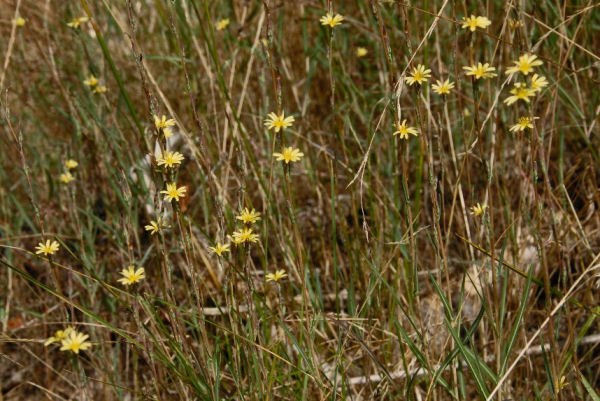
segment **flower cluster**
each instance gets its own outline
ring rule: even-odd
[[[62,183],[68,184],[74,180],[76,180],[75,179],[74,175],[70,172],[73,170],[78,166],[78,162],[72,159],[67,159],[64,164],[66,169],[66,171],[60,174],[59,178]]]
[[[88,78],[83,81],[84,85],[90,88],[94,94],[99,94],[104,93],[107,91],[107,87],[103,85],[101,85],[98,79],[92,74]]]
[[[69,325],[68,327],[63,330],[56,331],[54,335],[50,337],[45,341],[44,346],[47,346],[54,343],[61,343],[60,351],[70,351],[78,355],[80,351],[84,351],[88,349],[92,346],[92,343],[86,340],[90,337],[86,334],[79,332]]]

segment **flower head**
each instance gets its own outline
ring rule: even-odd
[[[93,89],[93,93],[98,94],[104,93],[107,92],[107,87],[102,85],[98,85]]]
[[[91,342],[85,341],[90,337],[87,335],[79,332],[75,330],[71,330],[68,334],[61,342],[61,351],[71,351],[76,354],[81,350],[85,351],[92,346]]]
[[[344,19],[343,15],[337,14],[333,15],[333,14],[328,12],[328,13],[320,18],[320,20],[321,24],[325,26],[329,25],[332,29],[336,26],[341,24]]]
[[[476,16],[472,15],[469,17],[463,17],[463,21],[462,28],[465,29],[470,29],[471,32],[473,32],[478,28],[484,29],[491,25],[491,21],[487,18],[483,16]]]
[[[163,131],[168,128],[175,125],[176,123],[174,119],[167,119],[165,115],[162,115],[162,117],[157,117],[159,116],[154,115],[154,119],[155,127],[158,129],[162,129]]]
[[[25,19],[19,16],[13,20],[13,23],[18,27],[23,27],[25,25],[26,21]]]
[[[73,327],[69,326],[63,330],[59,330],[55,332],[54,336],[49,337],[45,342],[43,346],[47,346],[51,344],[56,342],[60,342],[66,338],[69,334],[71,332],[74,330]]]
[[[65,161],[65,167],[70,170],[75,168],[78,166],[78,162],[77,161],[72,159],[69,159]]]
[[[165,194],[164,199],[165,200],[171,201],[174,199],[178,202],[180,197],[185,197],[186,190],[185,186],[181,187],[177,187],[176,183],[172,182],[167,184],[166,190],[159,191],[161,192],[159,193]]]
[[[168,227],[160,217],[158,217],[156,221],[150,221],[150,223],[144,227],[146,231],[150,231],[151,235],[153,235],[160,231],[164,228]]]
[[[520,72],[526,75],[533,71],[534,67],[544,64],[541,60],[538,60],[536,55],[523,54],[525,55],[521,55],[517,61],[514,61],[514,66],[507,69],[505,74],[513,74],[517,72]]]
[[[444,80],[446,81],[436,80],[436,84],[431,85],[434,92],[440,95],[444,95],[449,94],[451,89],[455,88],[455,84],[448,79]]]
[[[250,212],[248,208],[244,208],[240,213],[240,215],[236,216],[236,219],[241,221],[246,224],[252,224],[256,222],[261,219],[260,217],[260,213],[256,212],[254,208],[253,208]]]
[[[393,134],[394,136],[399,134],[401,139],[408,139],[409,135],[410,134],[415,136],[418,135],[418,130],[414,127],[408,126],[406,123],[407,119],[403,120],[401,124],[396,123],[396,130]]]
[[[368,54],[368,50],[364,47],[358,47],[356,50],[356,56],[359,57],[363,57],[367,55]]]
[[[471,207],[470,209],[471,211],[471,215],[478,216],[482,215],[488,207],[486,204],[480,205],[482,204],[478,203],[477,204]]]
[[[279,115],[275,114],[276,113],[270,112],[264,122],[266,127],[269,129],[273,129],[274,127],[275,132],[279,132],[283,128],[287,128],[291,126],[295,120],[293,116],[285,117],[284,112]]]
[[[253,243],[257,242],[259,238],[257,234],[253,233],[253,228],[243,228],[233,232],[231,236],[229,237],[235,245],[247,242],[253,242]]]
[[[414,67],[409,77],[406,77],[405,80],[410,87],[415,83],[422,84],[422,82],[426,82],[430,77],[431,69],[426,69],[421,63],[416,67]]]
[[[216,29],[219,31],[224,30],[230,23],[229,17],[218,21],[216,25]]]
[[[89,87],[93,87],[97,85],[98,85],[98,80],[94,75],[90,75],[88,78],[83,81],[84,85],[88,86]]]
[[[300,149],[295,149],[291,147],[284,147],[281,153],[276,153],[272,154],[277,158],[277,161],[284,161],[287,165],[291,162],[296,162],[300,160],[304,155],[303,153],[298,150]]]
[[[167,139],[174,135],[172,128],[171,127],[167,127],[163,129],[163,134],[166,140]]]
[[[210,251],[220,256],[225,252],[229,252],[230,250],[230,245],[228,244],[222,244],[219,242],[218,241],[214,247],[209,247]]]
[[[88,17],[77,17],[79,18],[74,18],[71,22],[67,23],[67,27],[68,26],[75,29],[79,28],[80,24],[83,23],[87,22],[89,20]]]
[[[145,270],[142,266],[136,270],[134,265],[129,265],[127,268],[123,269],[120,273],[123,277],[117,280],[117,281],[126,286],[136,283],[145,278]]]
[[[168,150],[165,154],[161,154],[157,160],[157,165],[160,166],[164,165],[166,168],[173,167],[180,164],[184,160],[184,156],[180,153],[176,151],[174,152]]]
[[[528,103],[530,102],[529,97],[535,96],[535,90],[529,88],[523,83],[515,83],[514,88],[510,92],[512,95],[508,97],[504,100],[504,104],[511,105],[519,100],[522,100]]]
[[[41,242],[37,245],[36,250],[36,254],[42,254],[42,252],[45,256],[49,255],[52,255],[59,250],[60,244],[56,241],[46,240],[46,242]]]
[[[526,116],[524,117],[520,117],[518,120],[517,124],[513,125],[510,129],[511,132],[520,132],[525,130],[528,128],[532,129],[534,128],[533,121],[539,118],[535,117],[531,118]]]
[[[534,74],[531,79],[530,87],[533,91],[538,92],[548,85],[548,82],[544,76],[541,76],[537,74]]]
[[[488,63],[483,64],[479,62],[477,65],[473,64],[472,66],[464,66],[463,68],[466,72],[466,76],[474,76],[475,79],[486,78],[490,78],[498,75],[494,73],[495,69],[494,67],[490,67]]]
[[[75,180],[74,176],[68,171],[67,172],[60,174],[59,178],[62,183],[68,184],[74,180]]]
[[[269,273],[265,275],[266,281],[268,282],[272,281],[276,282],[286,277],[287,277],[287,273],[283,270],[276,270],[275,273]]]

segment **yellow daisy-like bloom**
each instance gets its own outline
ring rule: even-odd
[[[98,85],[98,80],[94,75],[90,75],[88,78],[83,81],[84,85],[88,86],[89,87],[93,87],[97,85]]]
[[[107,88],[106,86],[98,85],[93,89],[93,93],[98,94],[104,93],[107,92]]]
[[[277,161],[284,161],[287,165],[291,162],[296,162],[300,160],[304,155],[299,149],[295,149],[291,147],[284,147],[281,153],[274,153],[273,156],[277,158]]]
[[[548,85],[548,82],[544,76],[541,76],[537,74],[534,74],[531,79],[531,82],[530,87],[534,92],[538,92]]]
[[[520,72],[526,75],[533,71],[534,67],[542,65],[544,63],[538,59],[536,55],[525,54],[525,55],[520,56],[518,60],[514,62],[514,66],[507,69],[505,74],[513,74],[517,72]]]
[[[126,286],[136,283],[145,278],[145,270],[142,266],[136,270],[134,265],[130,265],[119,273],[124,277],[117,280],[117,281]]]
[[[80,24],[87,22],[89,20],[88,17],[81,17],[77,18],[75,18],[70,22],[66,25],[72,28],[79,28]]]
[[[155,115],[154,118],[155,128],[164,130],[170,127],[175,125],[176,123],[174,119],[167,119],[165,115],[159,118],[159,117]]]
[[[253,228],[243,228],[237,231],[234,231],[230,237],[233,243],[237,245],[243,243],[248,242],[257,243],[259,238],[257,234],[253,233]]]
[[[430,77],[431,69],[426,69],[421,63],[415,68],[413,68],[412,72],[409,77],[406,77],[405,80],[410,87],[415,83],[422,84],[422,82],[426,82]]]
[[[470,29],[471,32],[473,32],[478,28],[484,29],[491,25],[491,21],[487,18],[483,16],[476,16],[472,15],[469,17],[463,17],[463,21],[462,28],[465,29]]]
[[[282,128],[287,128],[291,126],[295,120],[293,116],[285,117],[284,112],[279,115],[275,114],[276,113],[270,112],[264,122],[266,127],[269,129],[274,129],[277,134]]]
[[[78,354],[80,350],[84,351],[92,346],[91,342],[86,341],[89,337],[88,335],[72,330],[61,342],[61,351],[71,351],[76,354]]]
[[[161,154],[157,161],[158,167],[163,165],[168,168],[172,168],[176,166],[181,164],[184,159],[184,157],[181,153],[177,152],[167,151],[167,154]]]
[[[474,76],[477,80],[481,78],[490,78],[498,75],[494,73],[495,69],[494,67],[490,67],[489,63],[483,64],[479,62],[477,65],[473,64],[472,66],[464,66],[463,68],[466,72],[466,76]]]
[[[359,57],[363,57],[367,55],[368,54],[368,50],[366,48],[362,47],[358,47],[356,50],[356,56]]]
[[[26,21],[25,19],[19,16],[13,20],[13,23],[18,27],[23,27],[25,25]]]
[[[448,79],[447,79],[443,81],[439,80],[436,80],[436,84],[433,84],[432,87],[433,91],[438,94],[443,95],[449,94],[451,89],[455,88],[455,84]]]
[[[37,245],[36,250],[36,254],[42,254],[42,252],[45,256],[49,255],[52,255],[59,250],[60,244],[56,241],[46,240],[46,242],[41,242]]]
[[[240,215],[236,216],[236,219],[241,221],[246,224],[252,224],[256,222],[261,219],[260,216],[262,214],[258,212],[253,208],[250,212],[248,208],[244,208],[240,213]]]
[[[161,194],[165,194],[164,199],[165,200],[171,201],[174,199],[179,202],[179,198],[184,197],[186,192],[186,187],[185,186],[177,188],[177,187],[176,183],[172,182],[174,183],[168,183],[167,186],[166,190],[164,190],[160,191]]]
[[[333,28],[336,26],[341,24],[344,19],[343,15],[337,14],[333,15],[333,14],[328,12],[328,13],[320,18],[320,21],[322,25],[327,26],[327,25]]]
[[[78,166],[78,162],[77,161],[72,159],[69,159],[65,161],[65,167],[70,170],[75,168]]]
[[[63,330],[59,330],[55,332],[54,336],[49,337],[45,342],[43,346],[47,346],[51,344],[56,342],[60,342],[66,338],[69,334],[71,332],[75,330],[70,326],[69,326]]]
[[[479,203],[478,203],[470,208],[471,211],[471,215],[478,216],[482,215],[486,210],[488,207],[486,204],[482,205]]]
[[[224,30],[230,23],[229,17],[218,21],[216,25],[216,29],[219,31]]]
[[[287,277],[287,273],[283,270],[278,270],[274,273],[269,273],[265,275],[266,281],[269,282],[273,281],[276,282],[286,277]]]
[[[210,251],[220,256],[225,252],[229,252],[230,250],[230,245],[228,244],[222,244],[219,242],[218,241],[214,247],[209,247]]]
[[[520,117],[517,124],[513,125],[510,129],[511,132],[520,132],[525,130],[528,128],[532,129],[534,128],[533,121],[539,118],[535,117],[531,118],[526,116],[524,117]]]
[[[150,221],[150,223],[144,227],[146,231],[150,231],[151,235],[153,235],[157,233],[163,229],[168,227],[159,216],[156,221]]]
[[[68,184],[74,180],[75,180],[74,176],[69,172],[67,170],[67,172],[60,174],[59,178],[62,183]]]
[[[534,96],[536,91],[532,89],[527,87],[524,83],[515,83],[514,88],[509,92],[513,95],[508,97],[503,101],[507,105],[511,105],[519,100],[522,100],[528,103],[530,102],[529,97]]]
[[[408,126],[406,123],[407,119],[403,120],[401,124],[396,124],[396,130],[393,134],[394,136],[399,134],[401,139],[408,139],[409,135],[414,135],[414,136],[418,135],[418,130],[414,127]]]
[[[163,134],[166,140],[167,139],[174,135],[172,128],[168,127],[163,129]]]

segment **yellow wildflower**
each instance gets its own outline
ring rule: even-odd
[[[157,129],[161,129],[165,130],[165,129],[175,125],[176,123],[174,119],[167,119],[165,115],[163,115],[159,118],[158,116],[154,115],[154,120],[155,126]]]
[[[216,25],[216,29],[219,31],[224,30],[230,23],[229,17],[218,21]]]
[[[36,250],[36,254],[42,254],[42,252],[45,256],[49,255],[52,255],[59,250],[60,244],[56,241],[46,240],[46,242],[41,242],[37,245]]]
[[[275,114],[276,113],[270,112],[264,122],[266,127],[269,129],[274,129],[277,134],[282,128],[287,128],[291,126],[295,120],[293,116],[285,117],[284,112],[279,115]]]
[[[444,80],[446,81],[436,80],[436,84],[433,84],[432,87],[433,91],[438,94],[443,95],[449,94],[451,89],[455,88],[455,84],[448,79]]]
[[[88,78],[83,81],[84,85],[91,87],[93,87],[97,85],[98,84],[98,80],[94,75],[90,75]]]
[[[209,248],[211,251],[219,256],[220,256],[225,252],[229,252],[230,250],[230,245],[228,244],[222,244],[219,242],[218,241],[214,247],[209,247]]]
[[[65,167],[70,170],[75,168],[78,166],[78,162],[77,161],[72,159],[69,159],[65,161]]]
[[[401,139],[408,139],[409,135],[410,134],[415,136],[418,135],[418,131],[415,127],[407,126],[406,123],[407,119],[403,120],[401,124],[396,124],[396,130],[393,134],[394,136],[399,134]]]
[[[466,72],[466,76],[474,76],[477,80],[481,78],[490,78],[498,75],[494,73],[495,69],[494,67],[490,67],[489,63],[483,64],[479,62],[477,65],[473,64],[472,66],[464,66],[463,68]]]
[[[67,27],[68,26],[75,29],[79,28],[80,24],[87,22],[89,20],[88,17],[81,17],[77,18],[74,18],[71,22],[67,23]]]
[[[520,117],[518,120],[517,124],[513,125],[510,129],[511,132],[520,132],[525,130],[528,128],[532,129],[534,128],[533,121],[539,118],[535,117],[531,118],[526,116],[524,117]]]
[[[55,332],[54,336],[49,337],[45,342],[43,346],[47,346],[51,344],[56,342],[60,342],[66,338],[69,334],[71,332],[74,330],[71,326],[69,326],[63,330],[59,330]]]
[[[538,60],[536,55],[525,54],[525,55],[520,56],[518,60],[514,62],[514,66],[507,69],[505,74],[513,74],[517,72],[520,72],[526,75],[533,71],[534,67],[544,64],[541,60]]]
[[[85,351],[93,345],[89,341],[85,341],[90,337],[88,335],[72,330],[61,342],[61,351],[71,351],[78,355],[80,350]]]
[[[93,91],[95,94],[99,94],[107,92],[107,87],[102,85],[97,85],[93,90]]]
[[[172,182],[167,184],[166,190],[164,190],[160,191],[161,194],[165,194],[164,200],[172,201],[174,199],[178,202],[180,197],[185,197],[186,190],[185,186],[177,188],[177,187],[176,183]]]
[[[535,90],[529,88],[523,83],[515,83],[514,88],[509,92],[513,95],[508,97],[503,101],[507,105],[511,105],[519,100],[522,100],[528,103],[530,102],[529,97],[534,96]]]
[[[356,56],[359,57],[363,57],[367,55],[368,54],[368,50],[366,48],[362,47],[358,47],[356,50]]]
[[[531,79],[531,82],[530,87],[534,92],[538,92],[548,85],[548,82],[544,76],[541,76],[537,74],[534,74]]]
[[[284,161],[287,165],[291,162],[296,162],[300,160],[304,155],[303,153],[298,150],[300,149],[295,149],[291,147],[284,147],[281,153],[276,153],[272,154],[277,158],[277,161]]]
[[[13,20],[13,23],[18,27],[23,27],[25,25],[26,21],[25,19],[19,16]]]
[[[74,176],[68,171],[67,172],[60,174],[59,178],[62,183],[68,184],[74,180],[75,180]]]
[[[272,281],[276,282],[283,278],[287,277],[287,272],[286,274],[284,270],[276,270],[276,272],[274,273],[269,273],[265,275],[266,281],[268,282]]]
[[[150,221],[150,223],[144,227],[146,231],[150,231],[152,236],[153,235],[165,228],[169,227],[163,222],[162,218],[158,217],[156,221]]]
[[[259,238],[257,234],[253,233],[253,228],[243,228],[233,232],[230,238],[235,245],[240,244],[246,242],[253,242],[253,243],[257,242]]]
[[[471,32],[473,32],[478,28],[484,29],[491,25],[491,21],[487,18],[483,16],[476,16],[472,15],[469,17],[463,17],[463,21],[462,28],[465,29],[470,29]]]
[[[413,69],[409,77],[406,77],[405,80],[410,87],[415,83],[422,84],[422,82],[426,82],[430,76],[431,70],[426,68],[421,64]]]
[[[333,15],[333,14],[328,12],[328,13],[320,18],[320,20],[321,24],[325,26],[329,25],[332,29],[336,26],[341,24],[344,19],[343,15],[337,14]]]
[[[482,215],[486,210],[488,207],[486,204],[482,205],[479,203],[478,203],[470,208],[471,211],[471,215],[478,216]]]
[[[124,277],[117,280],[117,281],[126,286],[136,283],[145,278],[145,270],[142,266],[136,270],[134,265],[130,265],[119,273]]]
[[[164,165],[166,168],[173,167],[180,164],[184,160],[184,156],[180,153],[176,151],[175,152],[167,151],[166,154],[161,154],[157,160],[157,165],[160,166]]]
[[[250,212],[248,208],[244,208],[241,212],[240,215],[236,216],[236,220],[240,220],[246,224],[252,224],[256,222],[261,219],[260,217],[260,213],[256,212],[254,208],[253,208]]]

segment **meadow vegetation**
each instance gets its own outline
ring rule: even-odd
[[[0,401],[30,400],[600,400],[600,162],[600,2],[589,0],[413,0],[71,0],[3,0],[0,14]]]

